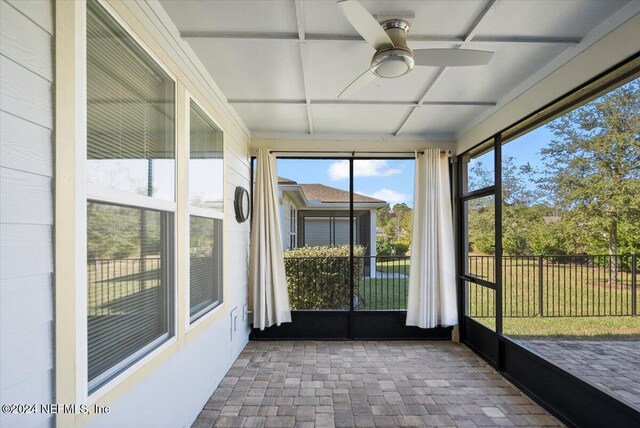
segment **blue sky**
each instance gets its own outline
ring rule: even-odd
[[[356,160],[354,164],[355,179],[354,183],[356,192],[385,200],[391,204],[403,202],[412,207],[414,184],[414,159],[405,160]],[[279,176],[294,180],[300,183],[317,183],[345,190],[349,189],[348,168],[348,160],[333,160],[315,159],[311,160],[279,158],[277,164],[277,171]],[[517,165],[529,163],[535,168],[543,169],[542,158],[540,154],[540,149],[546,146],[554,135],[545,125],[518,138],[503,146],[503,158],[514,156]],[[493,151],[478,158],[472,162],[481,161],[486,168],[493,166]]]
[[[382,199],[392,204],[403,202],[412,207],[414,172],[414,159],[405,160],[354,160],[354,185],[356,193],[362,194]],[[278,159],[277,166],[277,172],[279,176],[294,180],[301,184],[317,183],[345,190],[349,189],[349,174],[348,160],[322,160]]]

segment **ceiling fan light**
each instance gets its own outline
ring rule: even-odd
[[[394,78],[402,76],[411,70],[414,65],[414,60],[412,56],[406,52],[401,50],[394,50],[392,51],[388,51],[375,56],[372,62],[371,67],[375,74],[383,78]]]

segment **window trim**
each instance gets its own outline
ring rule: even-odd
[[[289,220],[289,246],[291,250],[297,248],[297,244],[298,216],[298,210],[293,203],[290,205]]]
[[[188,335],[198,327],[223,309],[225,305],[224,291],[225,287],[224,265],[225,255],[225,217],[227,200],[227,167],[226,144],[226,133],[224,129],[202,103],[189,91],[185,89],[183,122],[185,143],[183,157],[181,172],[176,173],[184,184],[183,200],[178,204],[185,207],[178,211],[185,211],[186,235],[185,243],[181,248],[185,253],[186,260],[183,276],[187,280],[186,295],[184,306],[185,333]],[[205,116],[222,132],[223,188],[223,211],[219,211],[202,207],[193,206],[189,202],[189,184],[190,150],[191,146],[190,135],[190,128],[191,124],[190,117],[192,101]],[[222,238],[220,258],[222,269],[219,300],[191,316],[190,311],[190,299],[191,294],[190,277],[190,220],[191,216],[222,220]]]
[[[56,74],[63,74],[69,78],[56,80],[55,115],[56,141],[66,141],[70,144],[55,144],[55,165],[74,165],[70,168],[56,168],[55,210],[54,275],[56,284],[74,284],[70,287],[56,287],[55,311],[66,315],[55,319],[55,372],[55,395],[60,402],[91,405],[104,397],[178,342],[177,253],[177,171],[174,176],[174,201],[168,201],[86,183],[87,153],[87,18],[88,8],[86,2],[62,2],[53,13],[56,23],[55,60]],[[164,211],[171,214],[173,264],[170,268],[173,283],[168,292],[171,300],[167,306],[168,320],[168,332],[152,342],[153,349],[145,347],[123,361],[118,372],[91,391],[88,377],[87,270],[87,203],[91,201]],[[179,82],[176,76],[113,8],[106,0],[96,0],[97,5],[102,8],[173,82],[174,106],[174,145],[176,149],[176,166],[177,170],[179,139],[178,130]],[[57,424],[73,426],[76,415],[57,414]],[[74,236],[70,240],[59,237]]]
[[[173,266],[169,266],[169,272],[172,276],[172,284],[167,292],[169,300],[167,307],[168,324],[168,331],[164,334],[100,375],[97,379],[107,376],[94,387],[95,379],[90,381],[87,374],[86,378],[87,398],[89,402],[94,402],[129,377],[141,367],[154,358],[156,350],[176,339],[178,334],[177,312],[178,288],[177,263],[178,252],[176,243],[178,231],[177,200],[179,182],[177,170],[178,162],[178,121],[179,101],[178,79],[154,53],[147,44],[142,41],[131,27],[117,14],[105,0],[94,0],[114,20],[154,63],[158,67],[164,71],[173,84],[174,106],[174,178],[174,199],[170,201],[110,188],[94,184],[86,183],[86,202],[100,202],[117,205],[124,205],[136,208],[157,210],[172,213],[172,220],[168,224],[172,232],[172,247],[167,251],[172,252]],[[86,15],[88,11],[85,5],[85,20],[82,36],[84,40],[85,73],[86,73],[87,39]],[[88,165],[86,152],[83,158],[77,160],[85,172]],[[85,212],[84,256],[86,260],[87,234],[86,236],[87,221]],[[85,117],[85,139],[79,143],[84,145],[86,150],[86,134],[88,130],[88,125]],[[83,101],[87,110],[88,96],[85,88]],[[86,336],[85,351],[88,345],[88,325],[85,325]],[[88,356],[85,369],[85,373],[88,368]],[[87,319],[85,308],[85,324]]]

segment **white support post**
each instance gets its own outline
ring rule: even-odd
[[[370,274],[372,278],[375,277],[376,271],[376,260],[377,250],[376,246],[377,230],[377,209],[371,209],[370,212],[370,256],[371,254],[370,263]]]

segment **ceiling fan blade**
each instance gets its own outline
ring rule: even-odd
[[[358,91],[378,78],[375,73],[370,69],[362,74],[357,78],[342,91],[338,96],[338,99],[344,95],[350,95]]]
[[[343,14],[360,35],[373,47],[377,50],[381,47],[386,46],[394,46],[393,42],[375,18],[359,3],[355,0],[343,0],[338,2]]]
[[[459,49],[417,49],[413,51],[414,55],[415,65],[420,66],[467,66],[484,65],[488,63],[492,57],[494,53],[490,51]]]

